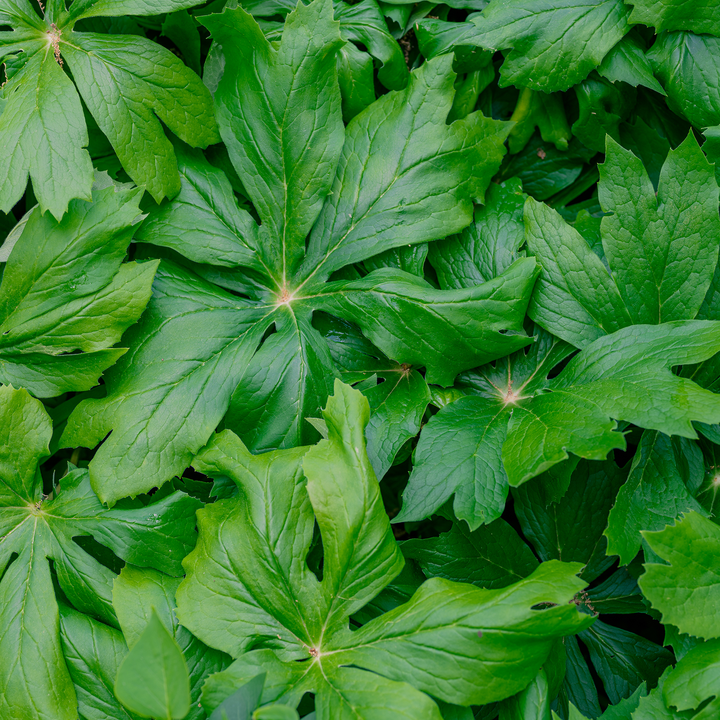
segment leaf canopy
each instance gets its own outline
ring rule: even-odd
[[[13,245],[0,282],[0,381],[25,387],[37,397],[52,397],[68,391],[84,391],[96,385],[101,374],[127,351],[121,348],[113,348],[127,328],[137,321],[149,299],[157,262],[122,263],[130,240],[141,219],[139,208],[140,191],[115,185],[100,175],[93,190],[93,201],[72,200],[68,213],[59,222],[36,207],[27,214],[5,241]]]
[[[114,573],[85,550],[76,538],[91,538],[123,560],[142,566],[155,567],[177,575],[183,571],[180,563],[194,542],[194,513],[199,503],[181,492],[173,492],[154,503],[128,508],[108,509],[101,505],[90,486],[87,470],[76,469],[65,475],[49,495],[44,493],[39,464],[49,453],[48,445],[52,434],[51,422],[40,402],[30,397],[26,391],[0,386],[0,566],[3,573],[0,583],[0,624],[3,629],[0,645],[2,656],[14,660],[0,664],[0,713],[9,717],[17,713],[39,720],[49,717],[72,720],[77,717],[77,704],[73,676],[79,665],[71,647],[61,642],[61,614],[53,585],[55,580],[66,599],[76,608],[69,611],[69,623],[84,624],[95,618],[117,628],[111,595]],[[112,638],[108,641],[116,647],[118,641]]]
[[[27,0],[4,0],[0,5],[0,19],[13,29],[0,32],[0,58],[23,60],[3,88],[4,111],[0,117],[0,210],[8,213],[21,197],[30,178],[42,212],[48,210],[60,221],[73,198],[91,200],[93,165],[88,151],[89,135],[80,98],[112,146],[131,179],[146,188],[157,201],[176,194],[180,188],[177,166],[171,143],[164,134],[161,121],[186,142],[200,148],[219,141],[210,94],[198,76],[168,50],[144,37],[95,33],[77,30],[74,25],[83,18],[132,14],[141,15],[154,14],[199,4],[185,0],[77,0],[67,12],[61,3],[48,2],[42,19]],[[67,62],[72,78],[67,74],[63,63]]]
[[[432,381],[450,385],[458,372],[528,344],[521,324],[537,272],[533,259],[521,259],[492,281],[467,290],[438,290],[405,271],[380,268],[355,281],[334,280],[331,275],[348,265],[404,245],[417,245],[465,228],[500,162],[508,126],[475,113],[447,125],[454,92],[450,56],[431,61],[412,73],[407,89],[385,94],[343,128],[335,56],[342,42],[328,2],[317,0],[309,5],[300,4],[287,18],[279,47],[267,42],[254,18],[240,8],[202,18],[226,56],[226,67],[216,93],[220,128],[234,166],[260,218],[260,225],[235,200],[229,180],[197,153],[179,147],[182,189],[177,198],[151,212],[136,238],[154,251],[172,251],[175,262],[162,262],[146,314],[125,338],[132,349],[107,377],[108,398],[84,401],[71,416],[62,443],[92,447],[111,432],[89,467],[94,488],[105,502],[146,491],[183,470],[225,415],[225,427],[238,430],[255,451],[306,443],[318,435],[302,418],[315,416],[330,392],[337,372],[327,345],[314,326],[313,314],[321,309],[358,324],[383,354],[400,364],[424,366]],[[258,74],[247,75],[252,63]]]
[[[258,667],[268,673],[263,700],[296,704],[305,691],[315,692],[317,718],[390,717],[400,711],[418,718],[440,718],[437,707],[425,693],[454,704],[486,703],[516,693],[536,674],[556,637],[581,630],[593,621],[567,602],[583,584],[574,577],[578,564],[544,563],[527,578],[502,590],[487,590],[435,578],[424,583],[409,602],[351,632],[347,618],[372,599],[401,571],[403,560],[381,502],[378,485],[365,451],[364,430],[370,410],[363,395],[337,381],[324,415],[329,435],[315,446],[251,455],[233,433],[221,432],[195,460],[195,466],[208,474],[229,476],[238,486],[239,496],[208,506],[199,513],[200,543],[187,560],[188,576],[178,590],[179,619],[202,640],[238,658],[229,669],[209,679],[204,695],[211,710],[231,688],[258,674]],[[321,531],[324,560],[322,581],[305,564],[316,519]],[[532,609],[541,601],[553,605],[543,610]],[[453,655],[452,668],[438,658]]]

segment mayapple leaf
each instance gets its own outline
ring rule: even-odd
[[[374,269],[359,283],[326,282],[336,269],[407,245],[417,246],[461,230],[472,220],[473,200],[481,199],[501,161],[509,125],[474,114],[447,124],[454,95],[452,57],[436,58],[412,72],[406,89],[385,94],[343,128],[337,83],[336,52],[343,45],[328,0],[316,0],[289,13],[279,45],[269,43],[253,17],[238,7],[202,19],[229,58],[216,94],[220,127],[233,163],[261,219],[260,225],[235,200],[231,182],[200,155],[178,145],[182,190],[175,199],[151,211],[138,236],[145,257],[172,257],[183,265],[164,260],[156,277],[152,298],[143,317],[124,337],[131,349],[106,377],[107,397],[84,400],[72,414],[62,439],[63,445],[93,447],[105,439],[89,466],[93,487],[106,502],[147,491],[182,472],[219,423],[237,432],[254,452],[316,441],[318,433],[304,418],[317,416],[337,374],[326,342],[314,328],[313,315],[323,308],[355,323],[397,364],[423,368],[440,383],[451,384],[456,373],[529,343],[521,325],[537,271],[533,260],[523,259],[486,284],[463,291],[433,289],[413,274],[388,268]],[[379,472],[400,449],[388,446]],[[383,317],[383,325],[369,317],[369,311]],[[246,78],[251,66],[262,69]]]
[[[219,141],[210,94],[198,76],[163,46],[137,35],[102,34],[75,30],[75,23],[82,18],[131,13],[141,15],[167,12],[199,3],[185,0],[135,0],[113,1],[82,0],[73,3],[69,12],[55,2],[47,2],[42,19],[27,2],[0,9],[0,14],[14,30],[0,33],[0,57],[26,59],[3,87],[4,111],[0,120],[1,210],[8,213],[21,197],[30,178],[42,212],[48,209],[59,221],[73,198],[90,199],[94,171],[88,150],[89,137],[81,99],[115,151],[128,175],[158,200],[178,193],[180,184],[173,147],[165,135],[161,121],[182,140],[200,148]],[[66,61],[73,79],[65,70]]]
[[[128,15],[142,16],[147,15],[159,15],[163,13],[168,13],[202,4],[202,0],[74,0],[68,13],[70,18],[74,22],[83,18],[104,16],[108,17]]]
[[[675,708],[680,712],[696,709],[703,705],[702,709],[692,715],[694,720],[710,720],[716,717],[720,711],[720,694],[718,690],[720,683],[720,640],[716,639],[702,643],[691,649],[677,664],[667,677],[662,689],[662,693],[666,706]]]
[[[181,650],[153,609],[147,626],[120,666],[115,684],[115,694],[123,705],[140,716],[160,720],[183,720],[190,710],[190,690],[188,670]]]
[[[720,124],[720,90],[718,83],[720,68],[718,61],[720,54],[720,37],[704,34],[696,34],[689,32],[662,32],[647,54],[656,75],[667,94],[669,108],[684,117],[697,128],[703,128]]]
[[[693,136],[689,136],[679,147],[669,153],[661,172],[657,196],[640,159],[608,137],[606,160],[600,167],[599,200],[606,214],[601,221],[602,246],[611,274],[580,233],[547,206],[528,199],[525,210],[528,249],[543,267],[529,310],[530,317],[547,330],[580,348],[598,338],[635,323],[655,323],[695,318],[712,280],[720,242],[720,219],[717,212],[718,190],[713,171]]]
[[[77,698],[77,709],[80,716],[88,718],[111,716],[114,720],[136,720],[137,716],[126,710],[114,695],[113,688],[119,667],[128,652],[127,644],[120,630],[100,622],[85,614],[76,611],[64,604],[60,604],[60,626],[63,652],[70,676],[74,684]]]
[[[690,511],[674,525],[661,530],[641,533],[653,552],[670,564],[647,563],[639,584],[645,596],[656,610],[662,613],[663,622],[674,625],[681,631],[707,640],[720,637],[720,627],[717,622],[714,610],[720,600],[720,578],[718,560],[720,556],[720,527],[696,512]]]
[[[705,33],[715,35],[720,35],[720,8],[711,0],[700,0],[689,5],[683,0],[667,0],[659,3],[652,0],[626,0],[627,4],[632,6],[630,22],[643,24],[655,27],[658,33],[662,31],[684,30],[699,34]]]
[[[199,720],[205,716],[199,704],[202,686],[209,675],[225,668],[231,662],[227,655],[207,647],[177,622],[175,615],[175,594],[181,578],[169,576],[150,568],[139,568],[126,565],[115,579],[113,585],[112,600],[119,624],[129,648],[134,649],[155,613],[180,649],[188,670],[191,707],[186,720]]]
[[[0,285],[0,381],[25,387],[38,397],[50,397],[69,391],[84,391],[96,385],[101,374],[127,351],[111,347],[119,342],[124,331],[139,318],[149,299],[157,262],[123,263],[127,248],[139,220],[140,191],[105,183],[100,176],[93,191],[92,203],[74,199],[61,222],[36,206],[27,216],[9,256]]]
[[[376,596],[400,571],[404,563],[382,504],[379,487],[365,450],[364,430],[370,412],[366,398],[338,381],[324,414],[329,436],[315,446],[251,455],[237,437],[226,431],[216,436],[194,461],[194,466],[209,476],[227,476],[238,486],[238,496],[209,505],[199,513],[200,542],[186,562],[188,576],[177,591],[179,620],[205,642],[238,658],[227,670],[207,680],[205,703],[212,710],[237,687],[261,672],[268,673],[262,701],[296,705],[304,691],[315,692],[318,720],[358,717],[371,719],[397,716],[401,696],[412,717],[439,720],[438,709],[425,692],[446,702],[465,705],[486,703],[513,695],[532,679],[547,657],[555,637],[580,631],[594,620],[567,603],[583,585],[575,576],[580,565],[552,562],[541,565],[529,577],[501,590],[488,590],[436,578],[426,581],[408,602],[350,632],[347,618]],[[322,581],[311,572],[306,561],[316,520],[320,529],[324,559]],[[438,653],[454,658],[451,666],[438,660]],[[261,643],[266,649],[251,649]]]
[[[694,497],[691,491],[697,484],[691,476],[694,467],[702,467],[697,461],[693,463],[692,456],[700,453],[696,445],[684,438],[678,437],[671,438],[656,431],[645,431],[640,441],[626,482],[617,494],[615,504],[610,512],[605,533],[608,539],[608,554],[619,556],[621,565],[629,564],[639,551],[642,541],[641,531],[660,530],[685,512],[692,511],[707,515],[706,511]]]
[[[51,421],[40,403],[23,390],[0,385],[0,563],[3,573],[0,583],[0,625],[5,630],[0,641],[0,654],[14,660],[0,664],[0,715],[12,717],[18,714],[34,720],[52,717],[61,720],[76,720],[78,699],[72,682],[76,673],[83,674],[72,645],[61,641],[61,619],[50,569],[52,560],[56,580],[64,597],[83,617],[96,618],[115,628],[118,622],[111,600],[114,573],[84,550],[75,538],[90,537],[123,560],[177,574],[182,572],[180,562],[194,542],[194,513],[199,503],[181,492],[170,493],[158,501],[128,509],[106,509],[92,492],[86,470],[76,469],[62,478],[50,496],[44,495],[38,463],[49,454],[48,446],[52,433]],[[66,659],[64,647],[71,654]]]
[[[629,30],[628,10],[621,0],[571,0],[530,2],[526,0],[493,0],[482,12],[468,21],[476,26],[473,33],[462,37],[463,44],[478,45],[488,50],[509,50],[500,71],[502,86],[515,85],[545,92],[567,89],[583,79],[600,64],[606,54]]]
[[[717,396],[687,379],[674,376],[669,369],[675,365],[698,363],[720,351],[720,324],[712,321],[682,321],[657,325],[634,325],[598,339],[573,358],[554,379],[547,378],[554,368],[572,353],[572,347],[541,330],[527,353],[523,351],[461,376],[461,387],[466,396],[443,407],[423,428],[415,455],[415,464],[403,496],[403,507],[393,522],[417,521],[430,516],[454,493],[454,512],[474,529],[501,516],[509,486],[516,487],[565,460],[570,454],[592,460],[603,460],[611,450],[625,448],[625,437],[616,430],[616,421],[624,420],[648,429],[688,438],[697,437],[691,423],[718,416],[720,405]]]

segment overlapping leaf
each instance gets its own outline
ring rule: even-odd
[[[502,84],[529,88],[546,92],[567,89],[585,78],[589,72],[598,66],[608,52],[629,30],[628,10],[621,0],[572,0],[532,2],[525,0],[493,0],[479,15],[469,20],[476,28],[462,37],[462,44],[475,44],[490,50],[509,50],[500,71]]]
[[[111,432],[91,463],[90,475],[101,498],[108,500],[145,491],[184,469],[228,410],[225,426],[239,430],[253,450],[292,446],[318,437],[304,417],[314,417],[327,396],[336,372],[328,347],[311,322],[314,310],[325,309],[357,324],[392,361],[426,367],[435,382],[450,384],[458,372],[528,344],[521,323],[536,274],[534,260],[521,259],[489,283],[462,290],[438,291],[419,278],[400,270],[378,269],[356,281],[325,282],[342,267],[403,245],[423,243],[462,229],[472,220],[473,200],[480,199],[500,161],[507,125],[475,115],[446,124],[453,97],[451,57],[438,58],[415,71],[406,90],[385,95],[343,128],[334,54],[342,41],[328,2],[319,0],[288,15],[279,48],[270,45],[251,16],[239,8],[203,18],[226,55],[226,67],[216,95],[221,132],[238,175],[259,216],[260,226],[236,204],[229,181],[196,153],[179,151],[184,188],[177,199],[150,214],[137,239],[184,254],[183,266],[162,263],[147,312],[126,337],[132,349],[107,377],[108,398],[82,402],[70,419],[63,442],[92,447]],[[268,329],[276,331],[257,349]],[[233,295],[201,277],[234,291]]]
[[[717,604],[720,591],[720,578],[717,560],[720,550],[720,527],[696,512],[689,512],[677,523],[660,531],[642,533],[644,537],[654,552],[669,564],[647,563],[645,573],[640,580],[640,585],[645,595],[655,608],[662,613],[664,622],[674,625],[682,632],[706,639],[712,639],[720,636],[720,628],[713,609]]]
[[[94,558],[76,538],[92,539],[122,559],[141,566],[160,568],[175,575],[183,572],[180,563],[194,541],[194,512],[199,503],[177,491],[153,503],[124,509],[108,509],[102,506],[90,487],[87,471],[77,469],[64,476],[49,495],[44,494],[38,463],[47,455],[52,431],[51,422],[39,401],[30,397],[26,391],[0,386],[0,561],[3,573],[0,583],[0,653],[5,660],[0,665],[0,713],[6,717],[76,719],[77,702],[73,679],[81,661],[67,645],[60,642],[60,612],[53,583],[57,582],[65,598],[80,612],[66,614],[77,625],[92,625],[91,617],[116,628],[117,620],[111,598],[114,573]],[[117,648],[117,640],[111,631],[107,642]]]
[[[89,138],[80,98],[112,146],[130,177],[139,185],[143,185],[157,200],[178,193],[179,179],[172,146],[164,134],[161,121],[186,142],[203,147],[219,140],[209,93],[197,76],[169,51],[144,37],[77,32],[74,23],[88,17],[153,14],[198,4],[179,0],[127,0],[119,2],[81,0],[65,12],[64,3],[48,2],[45,15],[41,18],[28,0],[6,0],[0,4],[0,18],[14,29],[0,33],[0,57],[19,60],[1,94],[6,104],[0,120],[0,209],[7,213],[23,195],[29,176],[42,211],[48,209],[59,220],[73,198],[90,199],[94,173],[87,149]],[[72,75],[72,81],[63,69],[66,60]]]
[[[695,318],[712,280],[720,241],[720,220],[717,212],[718,192],[713,173],[693,137],[689,137],[675,150],[670,152],[662,168],[657,196],[641,161],[608,138],[606,161],[600,168],[599,200],[606,214],[601,220],[602,260],[588,245],[582,235],[546,206],[529,200],[526,206],[527,250],[536,256],[543,269],[528,313],[535,321],[553,334],[580,348],[598,338],[635,323],[654,323]]]
[[[593,621],[566,603],[583,584],[574,577],[578,564],[544,563],[526,579],[503,590],[485,590],[436,578],[424,583],[409,602],[350,633],[347,617],[370,601],[400,572],[403,562],[380,499],[379,488],[365,451],[364,430],[370,411],[362,394],[338,382],[324,414],[329,436],[315,447],[276,451],[258,456],[251,455],[236,436],[226,432],[216,437],[194,462],[204,473],[229,476],[238,486],[240,496],[211,505],[200,512],[200,543],[187,562],[188,576],[178,590],[179,620],[204,641],[239,658],[229,669],[207,681],[205,697],[211,708],[258,672],[268,672],[263,700],[296,704],[305,691],[315,692],[317,718],[390,717],[402,712],[417,718],[439,718],[437,707],[425,693],[454,704],[486,703],[516,693],[533,677],[546,658],[554,638],[581,630]],[[324,560],[321,582],[309,569],[305,561],[316,520],[321,530]],[[553,604],[543,610],[531,609],[541,602]]]
[[[59,222],[36,206],[12,232],[5,243],[10,249],[0,285],[0,382],[25,387],[38,397],[51,397],[70,391],[86,390],[97,384],[99,376],[127,350],[111,347],[119,342],[124,331],[139,318],[149,299],[157,262],[122,264],[130,240],[141,219],[138,207],[141,191],[113,185],[106,177],[99,176],[93,192],[92,202],[72,200],[68,214]]]

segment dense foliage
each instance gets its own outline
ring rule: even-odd
[[[715,0],[448,0],[443,4],[397,0],[0,0],[0,43],[4,75],[0,101],[0,515],[0,720],[397,720],[718,720],[720,702],[720,7]]]

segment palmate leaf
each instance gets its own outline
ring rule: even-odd
[[[697,437],[691,423],[702,417],[716,417],[720,410],[717,396],[686,379],[673,375],[670,370],[673,365],[698,363],[720,351],[720,323],[709,321],[681,321],[654,326],[637,324],[596,340],[571,360],[558,376],[548,382],[547,375],[570,352],[567,345],[542,332],[528,354],[521,352],[467,375],[469,395],[445,407],[423,429],[416,453],[416,463],[403,496],[403,507],[395,522],[419,520],[431,515],[454,493],[455,514],[475,528],[500,516],[509,485],[518,486],[567,458],[569,453],[592,460],[603,460],[611,449],[626,447],[623,435],[615,430],[615,420],[623,420],[653,430],[689,438]]]
[[[525,579],[503,590],[485,590],[436,578],[425,582],[408,602],[350,633],[347,618],[376,596],[400,571],[404,561],[392,534],[365,448],[364,431],[370,408],[361,394],[338,381],[324,414],[329,436],[314,447],[283,450],[252,456],[237,437],[225,430],[194,460],[194,466],[211,476],[226,475],[237,484],[240,496],[209,505],[199,513],[200,542],[186,562],[188,576],[177,591],[179,620],[205,642],[238,658],[229,669],[207,680],[203,701],[210,710],[256,674],[267,672],[263,702],[277,701],[295,706],[304,692],[315,692],[318,719],[412,717],[439,720],[438,709],[425,692],[446,702],[465,705],[486,703],[512,695],[530,681],[544,662],[555,638],[582,630],[593,621],[567,602],[583,585],[574,575],[579,565],[547,562]],[[316,519],[321,530],[324,559],[321,582],[305,563]]]
[[[663,622],[674,625],[682,632],[706,639],[720,638],[720,629],[714,609],[717,605],[720,588],[720,579],[717,560],[720,554],[720,527],[696,512],[689,512],[673,526],[654,532],[644,532],[643,536],[653,551],[669,564],[648,563],[639,583],[643,593],[655,609],[662,613]]]
[[[258,225],[235,201],[229,180],[198,154],[179,149],[183,189],[177,199],[150,213],[137,240],[184,255],[183,266],[162,262],[146,314],[125,338],[132,349],[107,377],[108,398],[82,402],[69,420],[63,443],[92,447],[110,433],[90,464],[91,479],[101,499],[109,501],[148,490],[183,470],[227,412],[225,427],[239,430],[253,451],[292,446],[317,439],[316,430],[302,418],[316,416],[331,388],[336,372],[328,346],[313,324],[313,312],[322,309],[356,323],[390,360],[424,367],[435,382],[450,384],[458,372],[528,344],[521,324],[537,271],[534,259],[520,259],[492,282],[463,290],[441,291],[403,270],[376,269],[357,282],[328,281],[336,270],[401,246],[422,244],[465,228],[500,162],[508,125],[475,114],[447,125],[454,92],[450,56],[430,61],[413,73],[406,90],[387,93],[343,128],[335,56],[342,40],[328,0],[317,0],[309,5],[301,4],[288,16],[279,48],[269,44],[254,19],[240,8],[203,18],[226,55],[226,67],[216,94],[221,132],[234,166],[262,222]]]
[[[122,348],[113,348],[127,328],[139,318],[149,299],[157,262],[122,263],[131,238],[141,219],[138,204],[142,193],[139,189],[116,186],[105,176],[98,176],[91,203],[76,199],[70,203],[69,213],[59,222],[36,206],[12,232],[5,244],[12,245],[0,286],[0,382],[24,387],[38,397],[52,397],[68,391],[84,391],[96,385],[101,374],[127,351]]]
[[[468,21],[475,28],[463,34],[459,41],[462,45],[478,45],[488,50],[509,50],[500,71],[501,86],[513,85],[548,92],[567,89],[582,80],[599,65],[607,53],[629,31],[628,10],[621,0],[573,0],[529,2],[525,0],[493,0],[482,12]]]
[[[655,27],[658,33],[662,31],[684,30],[700,34],[720,35],[720,8],[710,0],[701,0],[690,5],[682,0],[665,0],[661,2],[654,2],[650,0],[626,0],[627,4],[632,6],[630,22],[643,24]]]
[[[181,574],[180,562],[194,542],[194,512],[199,503],[183,493],[174,492],[151,504],[109,510],[101,505],[90,486],[87,471],[76,469],[62,478],[50,497],[44,494],[38,463],[47,455],[52,431],[51,422],[41,404],[23,391],[4,386],[0,388],[0,566],[3,573],[0,583],[0,652],[6,660],[0,666],[0,713],[5,717],[76,719],[77,703],[72,677],[82,660],[73,650],[78,644],[61,643],[60,612],[53,585],[54,580],[75,609],[67,612],[68,622],[83,625],[96,618],[101,628],[118,626],[111,600],[112,584],[115,574],[83,549],[74,538],[88,537],[113,551],[119,558],[141,566],[161,568],[168,573]],[[116,638],[107,641],[116,648]]]
[[[3,88],[2,96],[6,103],[0,122],[0,177],[1,211],[8,212],[23,195],[29,176],[43,213],[47,208],[59,220],[73,198],[90,199],[93,177],[92,164],[87,149],[89,137],[79,96],[113,147],[128,174],[138,185],[142,185],[158,200],[177,193],[180,185],[172,146],[163,131],[160,120],[188,144],[203,147],[219,140],[210,95],[198,76],[169,51],[144,37],[77,32],[74,23],[86,17],[157,14],[198,3],[179,0],[78,1],[66,12],[62,3],[48,2],[44,17],[40,17],[28,0],[3,0],[0,4],[0,16],[13,30],[0,32],[0,57],[21,57],[24,61]],[[66,60],[72,75],[72,81],[62,68]]]
[[[608,137],[606,160],[600,167],[599,200],[606,214],[601,221],[602,251],[611,270],[611,274],[583,237],[547,206],[528,199],[525,211],[528,251],[535,256],[543,269],[528,312],[533,320],[558,337],[580,348],[598,338],[634,323],[655,323],[694,318],[700,309],[713,277],[720,240],[720,220],[717,213],[718,191],[712,168],[691,135],[678,148],[670,152],[662,168],[657,195],[640,160]]]
[[[720,124],[720,88],[718,87],[720,47],[720,37],[709,35],[686,32],[666,32],[660,34],[647,55],[659,80],[667,93],[669,108],[683,116],[696,127],[703,128]]]

